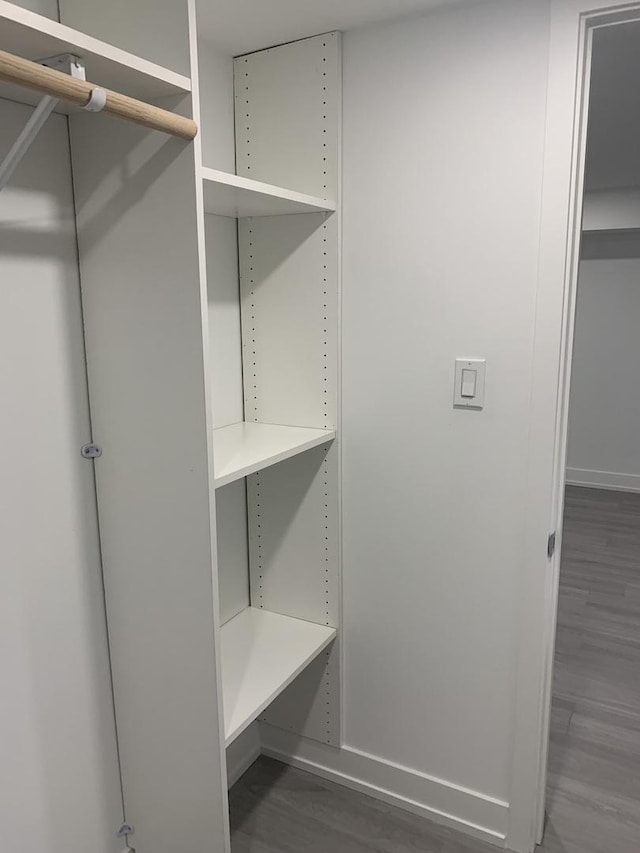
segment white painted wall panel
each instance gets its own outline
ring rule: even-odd
[[[2,731],[0,786],[2,849],[14,853],[86,853],[115,853],[123,848],[114,833],[123,821],[108,656],[92,462],[82,459],[79,448],[91,438],[88,406],[69,151],[66,118],[52,116],[0,197],[0,385],[3,394],[0,421],[0,564],[0,670],[3,674],[0,720]],[[7,150],[31,113],[30,108],[0,100],[0,150]]]
[[[11,0],[15,5],[57,21],[59,20],[58,8],[58,4],[57,0]]]
[[[207,256],[207,280],[210,333],[210,356],[214,410],[214,428],[220,428],[243,420],[242,353],[237,236],[237,220],[225,217],[206,215],[205,220]]]
[[[337,199],[340,166],[341,72],[340,34],[333,32],[265,50],[235,60],[236,137],[237,174],[334,201]]]
[[[640,317],[640,258],[581,261],[580,265],[570,403],[567,477],[570,482],[581,482],[614,487],[640,489],[640,371],[640,337],[637,330]]]
[[[254,514],[250,524],[251,586],[253,606],[333,627],[339,626],[339,576],[336,570],[339,553],[337,501],[333,498],[337,485],[336,451],[330,443],[310,450],[251,476],[247,481],[250,505]]]
[[[233,58],[221,52],[208,43],[199,41],[198,48],[199,76],[200,88],[201,140],[203,165],[208,167],[235,174],[234,95]]]
[[[218,550],[218,577],[221,623],[225,623],[250,604],[246,481],[242,479],[228,484],[216,492],[216,507]]]
[[[108,4],[101,0],[59,0],[60,21],[65,24],[180,74],[190,77],[190,54],[188,36],[188,0],[109,0]]]
[[[343,586],[345,739],[347,746],[490,796],[508,798],[525,513],[525,475],[544,126],[549,16],[548,4],[511,0],[437,11],[420,19],[348,33],[344,37],[343,475],[344,571]],[[485,410],[479,412],[452,410],[454,359],[459,356],[487,358]]]
[[[320,213],[245,219],[239,221],[245,411],[247,420],[259,422],[330,429],[336,426],[338,386],[338,243],[339,225],[337,215]]]

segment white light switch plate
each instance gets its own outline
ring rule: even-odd
[[[486,359],[469,359],[457,358],[455,362],[454,397],[454,407],[481,410],[484,405],[485,375]],[[475,384],[471,379],[469,372],[475,373]],[[469,396],[470,392],[474,395]]]

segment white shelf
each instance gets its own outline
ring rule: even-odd
[[[203,167],[202,172],[204,191],[204,205],[206,213],[238,218],[256,216],[284,215],[313,212],[335,211],[335,204],[319,198],[258,181],[209,168]]]
[[[244,731],[321,651],[327,647],[336,636],[336,629],[255,608],[249,607],[221,627],[222,674],[226,745],[230,743]]]
[[[158,97],[188,92],[192,87],[188,78],[45,17],[29,11],[4,0],[0,0],[0,49],[30,60],[37,60],[64,53],[73,53],[84,61],[88,81],[142,100],[151,100]],[[5,84],[0,87],[0,96],[27,103],[35,103],[42,96],[25,88]],[[70,106],[60,103],[61,111],[68,111]]]
[[[582,229],[585,233],[609,231],[632,231],[640,229],[640,188],[635,187],[607,190],[598,190],[586,192],[584,198]]]
[[[214,430],[214,451],[215,485],[218,488],[253,473],[334,439],[336,431],[257,423],[243,422]]]

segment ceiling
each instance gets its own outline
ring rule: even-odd
[[[333,30],[346,30],[389,19],[412,16],[438,6],[453,5],[461,0],[197,0],[198,12],[198,31],[203,38],[225,52],[235,56],[285,42]]]

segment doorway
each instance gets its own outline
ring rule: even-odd
[[[595,28],[592,32],[584,173],[584,198],[576,293],[570,325],[573,329],[568,396],[568,426],[566,463],[563,487],[562,553],[560,562],[547,780],[546,815],[542,851],[632,853],[640,837],[640,789],[636,770],[640,757],[640,443],[640,334],[640,165],[640,112],[635,103],[640,70],[640,21],[629,21]]]

